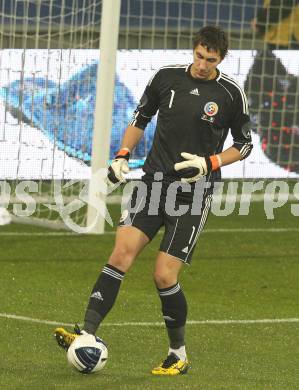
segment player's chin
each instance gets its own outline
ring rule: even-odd
[[[199,79],[207,79],[209,75],[208,73],[203,73],[199,72],[201,73],[196,73],[196,77]]]

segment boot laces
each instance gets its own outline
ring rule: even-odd
[[[178,358],[175,354],[171,353],[171,354],[167,356],[167,357],[164,361],[162,365],[162,368],[168,368],[172,366],[173,364],[177,363],[179,359]]]

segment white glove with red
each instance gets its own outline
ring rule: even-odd
[[[109,185],[114,186],[119,183],[126,183],[126,179],[123,175],[127,173],[129,173],[129,167],[128,163],[130,156],[130,150],[127,148],[121,148],[113,160],[108,168],[108,172],[107,179]]]
[[[185,160],[185,161],[174,164],[174,169],[179,172],[182,176],[181,181],[185,183],[190,183],[195,182],[205,176],[209,174],[210,172],[220,168],[221,164],[220,156],[216,155],[207,157],[203,157],[185,152],[182,152],[181,155]]]

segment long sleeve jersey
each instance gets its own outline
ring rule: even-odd
[[[233,146],[239,150],[243,158],[247,157],[252,149],[250,123],[247,99],[243,90],[233,79],[217,70],[217,78],[210,80],[194,79],[190,72],[191,64],[188,65],[176,65],[163,67],[156,72],[148,83],[138,106],[134,113],[131,125],[144,129],[153,116],[158,112],[157,124],[152,146],[147,156],[143,169],[145,173],[152,175],[156,172],[162,172],[165,178],[176,179],[179,175],[174,169],[174,164],[183,160],[180,152],[186,152],[206,157],[222,152],[224,142],[230,128],[233,139]],[[212,180],[220,177],[220,171],[212,173]]]

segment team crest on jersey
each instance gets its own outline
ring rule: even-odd
[[[218,110],[218,105],[214,102],[209,102],[205,104],[204,109],[205,114],[202,115],[201,119],[204,120],[209,121],[207,122],[213,123],[215,119],[215,115],[217,114]]]
[[[217,114],[218,110],[218,105],[214,102],[209,102],[204,106],[204,110],[205,114],[209,116],[210,117],[215,116]]]

